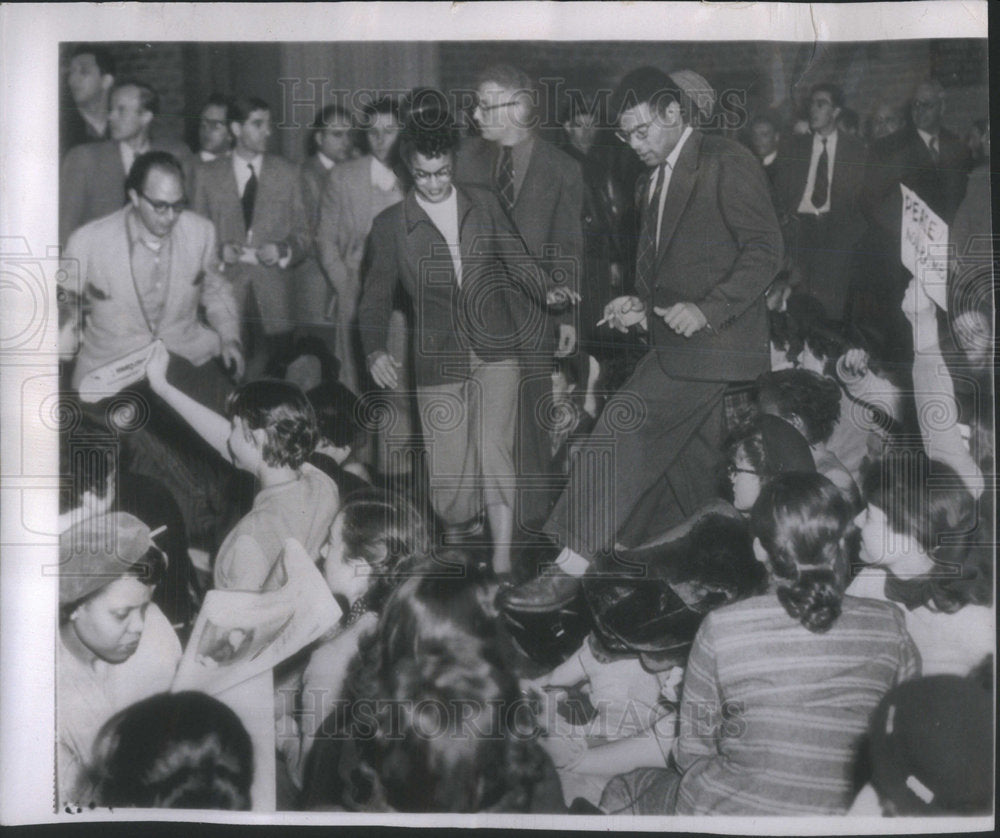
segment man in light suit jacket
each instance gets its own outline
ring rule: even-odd
[[[310,251],[310,237],[298,168],[280,156],[265,153],[272,129],[270,108],[266,102],[253,96],[234,101],[230,129],[236,141],[231,156],[209,162],[199,169],[193,208],[214,223],[219,244],[219,254],[247,332],[248,377],[251,381],[263,373],[270,357],[290,348],[293,328],[292,303],[294,268]]]
[[[638,196],[642,219],[638,250],[635,296],[617,298],[607,305],[604,316],[613,328],[648,328],[650,348],[619,392],[627,399],[639,399],[631,411],[617,409],[610,401],[586,444],[610,444],[610,481],[588,472],[586,451],[573,460],[568,485],[545,527],[565,547],[555,564],[535,580],[508,593],[508,603],[522,609],[546,610],[575,596],[579,577],[593,561],[609,557],[622,526],[637,527],[636,514],[643,514],[660,529],[680,523],[714,495],[723,426],[723,400],[728,382],[751,380],[769,367],[768,332],[764,294],[779,268],[782,256],[781,234],[762,169],[749,150],[735,142],[700,132],[691,123],[700,108],[674,79],[650,67],[627,74],[614,99],[621,137],[653,173],[639,177]]]
[[[568,155],[535,135],[530,80],[521,70],[505,65],[494,65],[480,73],[477,89],[478,103],[473,115],[482,136],[462,144],[457,161],[457,178],[462,182],[492,189],[530,253],[554,281],[560,281],[574,292],[579,294],[584,253],[582,227],[584,184],[580,165]],[[518,474],[523,475],[546,475],[556,480],[548,431],[536,417],[538,404],[550,397],[552,358],[574,353],[577,334],[576,307],[547,315],[539,353],[522,359],[522,382],[518,440]],[[549,510],[551,492],[521,491],[521,521],[542,523]]]
[[[866,147],[859,138],[838,130],[837,121],[843,108],[843,94],[838,86],[824,83],[814,86],[811,92],[809,115],[811,134],[794,138],[785,152],[774,165],[777,169],[774,179],[779,212],[795,220],[797,231],[794,259],[801,277],[800,290],[817,298],[823,305],[827,316],[836,320],[843,320],[853,266],[856,262],[858,245],[865,230],[865,222],[860,210],[860,196],[865,178]],[[819,170],[822,163],[826,171]]]
[[[124,81],[115,85],[110,94],[109,128],[111,137],[110,141],[87,143],[70,149],[63,161],[60,173],[60,242],[64,244],[74,230],[86,223],[120,209],[126,201],[125,180],[134,160],[143,153],[154,150],[168,152],[178,159],[185,174],[184,183],[186,191],[192,186],[193,156],[184,144],[150,138],[150,128],[159,109],[159,97],[151,87],[140,82]]]
[[[214,228],[207,220],[184,210],[183,172],[178,161],[166,152],[149,152],[135,161],[127,182],[129,202],[126,206],[77,230],[70,238],[63,257],[76,263],[88,312],[72,381],[77,388],[87,374],[159,338],[174,357],[173,372],[183,372],[186,380],[201,391],[202,400],[216,407],[222,400],[217,391],[230,389],[224,382],[212,389],[209,380],[221,376],[210,363],[216,356],[242,372],[238,317],[229,284],[219,273]],[[208,325],[199,322],[199,307],[204,309]]]

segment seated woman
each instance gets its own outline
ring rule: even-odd
[[[861,530],[861,560],[874,567],[864,569],[850,584],[850,594],[897,602],[904,610],[906,625],[920,653],[924,675],[951,674],[966,676],[994,649],[995,626],[992,608],[994,576],[992,550],[994,528],[989,507],[977,502],[953,469],[929,459],[923,450],[894,449],[868,469],[863,485],[867,508],[855,518]]]
[[[702,622],[689,657],[685,675],[675,756],[676,771],[638,772],[611,781],[601,806],[608,812],[755,815],[841,814],[852,801],[855,754],[878,702],[891,687],[919,673],[919,658],[898,610],[886,604],[844,595],[854,529],[851,510],[835,486],[819,474],[784,474],[765,486],[753,510],[751,524],[755,555],[768,568],[771,584],[769,592],[711,611]]]
[[[837,485],[852,506],[860,508],[860,492],[852,476],[829,446],[829,441],[841,414],[841,389],[834,380],[807,370],[786,369],[779,372],[764,373],[758,380],[758,408],[763,413],[781,417],[791,424],[804,436],[810,447],[817,471]]]
[[[732,489],[733,507],[744,516],[748,516],[763,487],[780,474],[791,472],[815,472],[815,464],[808,444],[802,434],[781,417],[763,414],[732,432],[726,441],[727,473]]]
[[[253,381],[238,388],[228,397],[226,408],[229,420],[195,401],[166,381],[168,352],[160,345],[148,360],[146,373],[152,390],[187,421],[196,432],[221,455],[256,478],[260,486],[251,509],[228,534],[216,554],[213,572],[215,588],[262,591],[287,538],[296,539],[315,560],[340,503],[336,486],[326,475],[306,462],[317,442],[316,417],[307,399],[296,385],[270,380]]]
[[[226,705],[207,694],[189,691],[154,695],[121,710],[104,725],[95,743],[93,775],[98,805],[114,807],[249,810],[253,774],[253,747],[249,734],[236,713]]]
[[[495,615],[489,610],[490,590],[472,576],[469,556],[448,550],[424,567],[425,574],[408,580],[386,602],[375,633],[364,643],[352,669],[344,701],[325,720],[311,755],[303,801],[306,808],[356,811],[564,813],[556,771],[534,739],[534,716],[520,694],[516,678],[505,663]],[[444,575],[441,568],[466,569],[461,574]]]
[[[60,617],[57,674],[58,741],[57,758],[58,799],[60,805],[88,805],[94,798],[84,769],[91,758],[93,743],[102,724],[118,710],[140,699],[169,688],[181,656],[181,646],[167,619],[151,601],[155,587],[164,573],[165,555],[152,543],[148,527],[128,513],[113,513],[89,518],[71,527],[60,536],[60,568],[59,589]]]
[[[362,636],[373,631],[384,602],[413,569],[414,563],[429,551],[429,539],[421,514],[405,499],[370,490],[349,497],[334,520],[327,539],[320,551],[325,577],[333,595],[345,605],[342,621],[312,646],[305,666],[287,683],[299,700],[294,716],[286,716],[278,743],[293,781],[300,786],[304,764],[320,725],[330,709],[341,698],[348,666],[358,650]]]
[[[648,551],[644,574],[638,578],[585,577],[584,590],[595,626],[584,645],[555,670],[522,685],[547,696],[541,723],[548,733],[542,741],[558,770],[567,804],[580,796],[596,806],[610,777],[641,767],[663,767],[675,739],[676,718],[675,707],[690,645],[704,615],[714,608],[760,592],[767,576],[754,557],[746,523],[737,516],[715,513],[702,516],[692,529]]]

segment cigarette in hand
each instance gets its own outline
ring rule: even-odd
[[[596,323],[596,327],[599,327],[608,323],[609,318],[605,317],[603,317]]]

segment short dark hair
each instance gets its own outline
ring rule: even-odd
[[[231,96],[218,92],[213,92],[206,100],[202,107],[202,113],[207,107],[214,106],[224,108],[225,114],[224,118],[227,128],[233,117],[232,111],[233,107],[233,101]]]
[[[398,121],[400,120],[400,110],[398,101],[394,98],[390,96],[380,96],[362,107],[361,111],[362,123],[362,127],[366,130],[372,126],[377,115],[382,114],[388,114]]]
[[[109,98],[117,91],[127,87],[135,87],[139,93],[140,108],[153,114],[154,116],[158,114],[160,110],[160,97],[156,90],[150,85],[144,82],[132,79],[125,79],[115,82],[110,91]]]
[[[184,173],[183,168],[175,156],[165,151],[149,151],[137,157],[133,162],[125,182],[126,197],[131,190],[143,192],[150,171],[155,168],[176,175],[184,185]]]
[[[116,714],[104,724],[95,742],[96,765],[93,771],[100,805],[172,808],[247,810],[250,806],[250,792],[253,775],[253,744],[248,732],[235,712],[217,699],[201,692],[186,691],[174,693],[160,693],[133,704]]]
[[[823,82],[813,86],[810,92],[810,99],[817,93],[825,92],[830,95],[832,105],[836,108],[843,108],[844,104],[844,95],[842,90],[838,85],[827,82]]]
[[[860,119],[858,114],[854,109],[844,107],[841,111],[838,120],[844,129],[856,132],[860,130]]]
[[[318,441],[318,433],[315,412],[299,386],[288,382],[271,379],[262,379],[242,385],[230,394],[226,403],[227,418],[240,418],[250,430],[265,429],[266,438],[262,451],[264,462],[271,467],[287,466],[298,469],[314,450]]]
[[[612,98],[610,111],[614,116],[614,121],[618,122],[624,112],[645,102],[662,114],[672,101],[680,105],[683,122],[688,125],[691,120],[690,110],[684,104],[686,97],[682,97],[681,92],[671,78],[661,70],[647,66],[631,71],[622,79]]]
[[[245,123],[252,113],[261,110],[271,113],[271,108],[267,102],[260,98],[255,96],[239,96],[232,100],[232,106],[229,121],[241,124]]]
[[[116,63],[108,48],[94,44],[78,44],[72,50],[70,54],[70,60],[81,55],[92,55],[101,74],[114,76],[116,72]]]
[[[478,73],[476,77],[476,83],[477,87],[491,82],[506,89],[518,91],[530,91],[532,87],[531,79],[525,72],[514,66],[506,63],[496,63],[488,66]]]
[[[841,391],[839,385],[832,379],[804,369],[787,369],[762,374],[757,381],[759,403],[772,402],[782,418],[798,417],[802,423],[803,435],[811,445],[828,440],[840,416]]]

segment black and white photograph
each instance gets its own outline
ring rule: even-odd
[[[0,823],[185,821],[832,834],[991,830],[994,822],[996,521],[994,280],[987,3],[662,3],[24,4],[0,8],[5,74],[0,171],[0,369],[2,416]]]

